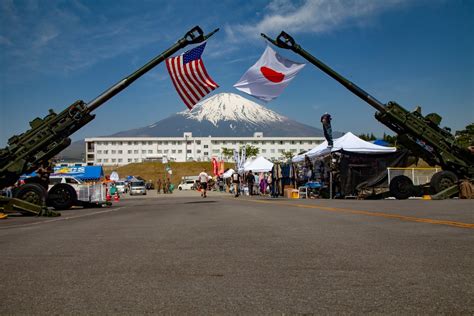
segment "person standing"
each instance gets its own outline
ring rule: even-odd
[[[233,184],[235,197],[238,197],[239,195],[239,190],[240,178],[240,174],[238,172],[234,171],[234,173],[232,175],[232,182]]]
[[[247,175],[247,183],[250,197],[251,196],[253,195],[253,189],[255,181],[255,179],[254,175],[251,170],[250,170],[248,174]]]
[[[206,174],[205,169],[203,169],[201,173],[199,175],[199,179],[201,187],[201,195],[203,198],[207,197],[207,192],[206,192],[209,179],[209,177],[207,173]]]
[[[160,178],[158,178],[157,183],[157,192],[159,195],[162,187],[162,182]]]
[[[331,125],[331,121],[332,119],[330,114],[326,112],[325,114],[321,116],[321,122],[323,126],[323,129],[324,135],[328,143],[328,147],[332,148],[333,146],[332,129]]]

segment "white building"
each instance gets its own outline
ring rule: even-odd
[[[259,148],[259,154],[270,160],[276,160],[282,158],[284,152],[290,151],[295,154],[309,150],[324,141],[324,137],[264,137],[263,133],[257,131],[253,137],[193,137],[191,132],[185,132],[182,137],[102,137],[86,138],[86,164],[105,165],[123,165],[152,160],[161,160],[165,158],[172,161],[182,162],[187,161],[209,161],[212,157],[221,158],[222,148],[236,149],[247,144]]]

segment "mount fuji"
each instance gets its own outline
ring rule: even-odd
[[[205,137],[209,136],[220,137],[250,137],[255,132],[263,132],[263,137],[308,136],[323,136],[322,130],[290,119],[241,96],[233,93],[220,93],[200,102],[190,111],[182,111],[148,126],[115,133],[110,137],[182,137],[184,132],[192,132],[194,137]]]

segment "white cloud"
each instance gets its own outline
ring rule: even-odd
[[[240,38],[259,37],[260,33],[274,34],[284,30],[290,33],[320,33],[327,32],[342,26],[347,23],[358,22],[371,16],[376,15],[386,10],[394,8],[407,0],[386,0],[382,1],[374,0],[306,0],[301,5],[297,6],[288,0],[274,0],[266,6],[270,13],[266,15],[259,21],[252,23],[233,25],[226,25],[225,30],[229,41],[237,42]]]

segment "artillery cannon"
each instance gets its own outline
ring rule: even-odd
[[[217,29],[205,36],[200,26],[195,26],[172,46],[137,70],[112,86],[97,97],[88,103],[78,100],[57,115],[52,109],[43,119],[36,118],[30,122],[31,129],[20,135],[15,135],[8,140],[8,145],[4,148],[0,148],[0,189],[11,186],[17,182],[21,175],[33,172],[41,165],[45,164],[64,149],[70,145],[72,139],[68,137],[94,119],[93,111],[126,88],[140,77],[179,50],[190,44],[203,42],[220,29]],[[45,188],[33,179],[18,189],[13,199],[0,196],[0,211],[16,211],[37,214],[45,213],[45,202],[51,202],[59,208],[69,208],[77,201],[76,191],[71,187],[63,184],[52,187],[48,196]]]
[[[341,84],[353,93],[376,109],[375,118],[397,134],[399,142],[408,149],[416,156],[422,158],[431,165],[439,165],[444,170],[435,174],[430,181],[430,191],[433,199],[441,199],[450,197],[458,193],[458,179],[465,179],[472,181],[474,174],[474,156],[465,148],[460,147],[456,142],[455,138],[448,129],[439,127],[442,117],[434,112],[423,117],[420,106],[411,112],[395,102],[382,103],[352,82],[348,80],[306,51],[286,32],[282,31],[275,41],[262,33],[262,36],[277,47],[291,50],[304,58]],[[410,178],[403,176],[397,176],[390,182],[390,191],[396,198],[405,199],[423,191],[414,186]]]

